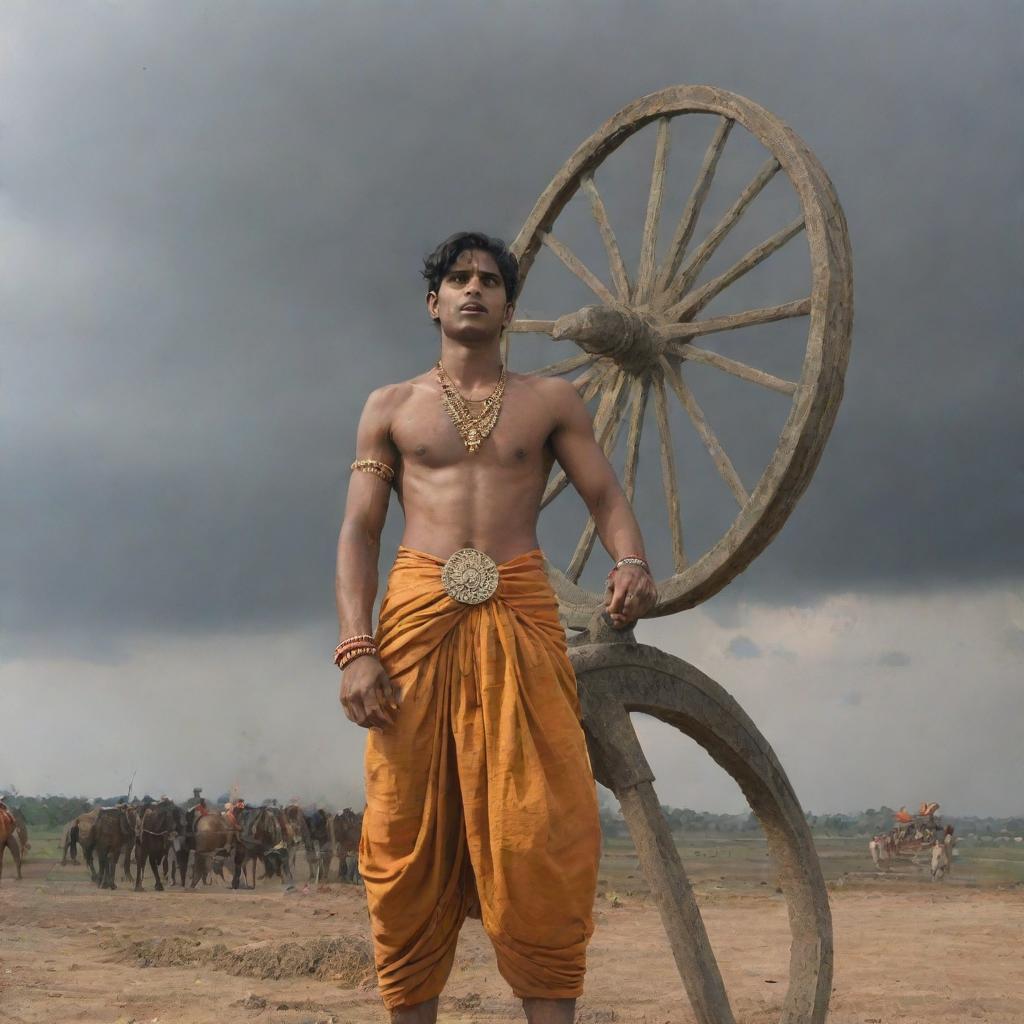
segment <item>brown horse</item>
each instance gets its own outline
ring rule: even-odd
[[[332,842],[330,836],[330,818],[324,810],[317,808],[311,815],[307,815],[305,819],[310,840],[310,848],[306,854],[309,859],[311,880],[317,885],[322,878],[327,879],[332,852]]]
[[[290,869],[294,873],[297,856],[300,847],[304,848],[311,873],[313,869],[314,857],[312,838],[310,834],[307,820],[300,806],[296,803],[291,803],[284,808],[283,815],[289,829],[290,835],[288,847]]]
[[[184,812],[168,798],[150,806],[143,812],[140,820],[134,849],[136,862],[135,891],[141,891],[146,859],[148,858],[155,880],[155,890],[162,892],[164,888],[160,876],[160,862],[172,847],[174,840],[185,829]]]
[[[165,880],[169,877],[171,887],[180,883],[183,889],[187,884],[186,880],[190,854],[194,861],[195,846],[195,834],[196,824],[207,811],[205,802],[198,802],[186,811],[178,808],[180,826],[165,854],[163,862],[163,872]]]
[[[91,859],[92,854],[91,833],[99,813],[98,809],[93,810],[79,815],[65,827],[62,843],[62,856],[61,865],[65,866],[70,858],[71,864],[77,864],[77,846],[81,845],[89,867],[91,875],[95,881],[95,872]]]
[[[345,808],[342,812],[335,814],[331,820],[331,837],[335,855],[339,857],[338,881],[359,882],[358,868],[355,862],[357,856],[362,827],[362,814],[357,814],[349,808]]]
[[[134,840],[137,840],[141,819],[141,814],[151,805],[147,804],[140,808],[133,804],[126,804],[126,813],[133,837],[133,841],[129,842],[124,845],[121,857],[123,881],[132,881],[131,862],[135,844]]]
[[[101,808],[92,831],[90,848],[86,858],[95,851],[97,859],[97,883],[100,888],[116,889],[115,878],[116,865],[122,850],[126,844],[131,845],[135,837],[135,823],[136,817],[128,805],[120,804],[114,807]]]
[[[221,812],[210,812],[196,820],[194,833],[195,853],[191,883],[191,888],[195,888],[201,877],[205,883],[208,878],[211,860],[214,854],[223,850],[233,854],[237,845],[240,828]]]
[[[19,806],[11,809],[16,821],[16,831],[18,836],[23,860],[31,845],[29,839],[27,823],[23,812]]]
[[[22,879],[21,870],[22,848],[18,835],[18,823],[14,815],[0,799],[0,880],[2,880],[3,861],[6,850],[10,850],[15,864],[17,881]]]
[[[245,864],[252,863],[252,881],[251,888],[255,888],[257,859],[263,861],[266,877],[281,875],[285,887],[292,887],[294,883],[288,856],[289,845],[294,835],[292,828],[281,808],[268,806],[243,811],[244,819],[235,860],[235,869],[231,888],[239,888]]]

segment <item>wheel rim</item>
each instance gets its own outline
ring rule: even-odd
[[[653,399],[661,443],[662,480],[672,539],[674,573],[658,581],[658,603],[649,615],[657,616],[692,607],[717,593],[761,552],[781,528],[812,476],[834,421],[841,396],[852,322],[852,274],[846,222],[825,171],[801,139],[769,112],[741,96],[703,86],[679,86],[641,98],[620,111],[577,149],[541,196],[512,246],[519,259],[523,285],[542,245],[549,248],[602,302],[554,321],[518,320],[511,332],[539,332],[576,341],[577,352],[539,371],[551,375],[581,371],[574,381],[586,401],[601,395],[594,418],[595,434],[606,451],[613,449],[629,412],[622,485],[633,500],[639,444],[650,395]],[[745,489],[688,384],[681,367],[696,361],[793,398],[772,457],[752,490]],[[691,562],[685,552],[668,409],[671,394],[683,407],[740,508],[718,541]],[[592,174],[632,135],[657,120],[658,134],[636,281],[630,279]],[[801,231],[806,235],[811,267],[811,292],[801,299],[726,316],[694,319],[707,304]],[[807,316],[807,342],[799,380],[786,381],[693,344],[707,336],[777,320]],[[657,239],[672,119],[688,114],[718,115],[718,125],[686,207],[663,260],[657,261]],[[801,215],[716,277],[698,284],[708,260],[770,179],[779,171],[788,178],[800,202]],[[758,140],[771,155],[726,214],[687,257],[700,212],[731,131],[738,124]],[[587,194],[608,255],[611,287],[599,279],[552,232],[559,215],[580,188]],[[581,630],[604,598],[577,583],[594,545],[595,527],[591,518],[565,568],[547,563],[566,625]],[[542,502],[546,507],[568,484],[562,471],[550,481]]]
[[[736,701],[718,684],[686,662],[651,647],[629,643],[583,643],[569,646],[596,779],[617,793],[646,873],[665,868],[666,849],[673,845],[652,789],[648,809],[658,816],[662,825],[652,831],[650,814],[637,825],[636,813],[630,818],[627,800],[636,805],[635,792],[654,779],[627,717],[629,712],[643,712],[668,723],[698,742],[739,785],[764,831],[788,907],[791,935],[790,976],[781,1016],[783,1024],[819,1024],[826,1019],[833,968],[832,926],[826,888],[807,823],[791,784],[771,747]],[[688,922],[670,899],[657,900],[697,1021],[716,1024],[733,1021],[720,976],[691,893],[692,912]],[[680,863],[684,891],[689,888]]]

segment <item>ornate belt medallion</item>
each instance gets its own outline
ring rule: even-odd
[[[455,600],[465,604],[479,604],[490,598],[496,590],[499,582],[499,575],[496,563],[485,553],[473,548],[462,548],[453,553],[444,564],[442,574],[442,583],[447,594]]]

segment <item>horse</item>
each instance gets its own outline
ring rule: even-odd
[[[166,799],[148,807],[143,813],[139,822],[135,846],[136,870],[135,891],[142,891],[142,881],[147,857],[155,879],[155,891],[164,891],[160,876],[160,862],[172,847],[173,841],[185,828],[184,814],[181,809],[170,800]]]
[[[211,812],[195,820],[193,841],[195,853],[191,882],[191,888],[195,888],[201,876],[206,883],[209,872],[210,859],[214,853],[224,850],[234,854],[240,832],[238,825],[221,812]]]
[[[313,846],[307,819],[298,803],[291,803],[283,810],[283,816],[289,827],[292,837],[288,844],[289,864],[293,875],[300,845],[305,849],[307,861],[312,871],[313,855]]]
[[[10,809],[16,821],[16,830],[19,840],[20,847],[23,859],[26,853],[30,849],[31,845],[29,839],[27,822],[21,807],[15,807]]]
[[[18,823],[13,813],[0,800],[0,880],[2,880],[3,861],[5,852],[9,849],[14,860],[17,880],[22,880],[21,864],[22,860],[22,847],[18,834]]]
[[[89,869],[91,878],[95,881],[95,871],[92,861],[91,833],[99,813],[98,808],[79,815],[70,821],[65,828],[62,840],[62,853],[61,866],[65,866],[68,862],[69,856],[72,864],[77,864],[77,848],[80,844]]]
[[[91,854],[95,852],[97,859],[96,881],[100,888],[116,889],[115,878],[116,865],[123,847],[134,840],[137,817],[128,805],[120,804],[114,807],[100,808],[93,829],[86,859],[91,859]]]
[[[362,814],[357,814],[348,807],[341,812],[335,815],[331,821],[331,833],[334,852],[339,857],[338,876],[339,881],[358,883],[359,879],[357,856],[362,826]]]
[[[322,876],[325,880],[328,875],[331,852],[330,821],[325,811],[318,808],[310,815],[306,816],[307,829],[311,842],[311,850],[306,851],[309,859],[311,877],[315,884],[319,883]]]
[[[196,825],[202,816],[199,812],[206,805],[198,803],[185,811],[177,807],[180,826],[174,835],[164,855],[163,867],[165,880],[169,877],[172,888],[180,883],[181,887],[185,888],[190,856],[194,859],[196,844]]]
[[[266,878],[281,873],[286,885],[294,885],[288,854],[289,844],[294,835],[282,809],[264,805],[256,809],[247,809],[244,813],[244,824],[236,846],[235,867],[231,885],[234,889],[239,888],[246,862],[252,864],[252,881],[251,888],[255,888],[256,876],[256,860],[263,860]]]

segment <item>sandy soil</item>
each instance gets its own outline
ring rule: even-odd
[[[368,934],[363,890],[334,884],[317,892],[283,894],[276,885],[237,893],[217,886],[196,892],[134,893],[127,884],[115,892],[100,892],[85,881],[83,868],[28,864],[19,884],[9,862],[0,891],[0,1021],[19,1024],[163,1022],[307,1024],[385,1022],[388,1018],[365,970]],[[1017,1024],[1024,1020],[1024,894],[1019,887],[986,890],[894,880],[884,885],[845,885],[831,893],[836,943],[836,973],[830,1020],[836,1024],[959,1024],[970,1021]],[[620,1021],[659,1024],[693,1021],[651,897],[640,893],[598,898],[586,993],[576,1005],[580,1024]],[[788,926],[783,899],[764,886],[736,891],[711,886],[697,891],[738,1021],[753,1024],[777,1020],[787,978]],[[490,945],[478,922],[470,920],[461,935],[456,964],[441,1003],[439,1020],[458,1022],[525,1019],[495,968]],[[231,975],[239,969],[271,974],[315,969],[323,980],[310,976],[259,977]],[[186,962],[178,966],[139,966],[154,961]]]

